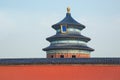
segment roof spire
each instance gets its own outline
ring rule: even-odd
[[[67,13],[70,13],[70,7],[67,7]]]

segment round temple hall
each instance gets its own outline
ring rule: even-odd
[[[81,36],[81,32],[85,27],[85,26],[79,23],[71,17],[70,9],[68,6],[66,16],[63,20],[56,24],[52,25],[52,28],[56,30],[56,34],[52,36],[47,38],[46,40],[47,40],[51,43],[49,47],[48,45],[48,47],[43,49],[45,52],[46,50],[47,56],[47,58],[90,58],[90,53],[95,50],[87,46],[87,42],[90,41],[90,38],[86,37],[82,35]]]

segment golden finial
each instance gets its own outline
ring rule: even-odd
[[[67,13],[70,13],[70,7],[67,7]]]

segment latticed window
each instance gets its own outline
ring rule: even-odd
[[[51,58],[54,58],[53,54],[52,56],[51,54]]]
[[[76,56],[74,55],[72,55],[72,58],[76,58]]]
[[[60,55],[60,58],[64,58],[64,55]]]

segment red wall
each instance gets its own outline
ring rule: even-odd
[[[16,65],[18,66],[12,65],[14,66],[0,66],[0,80],[120,80],[120,65],[113,66],[113,65],[110,66],[106,65],[102,66],[104,65]]]

